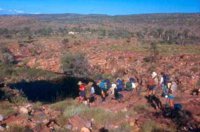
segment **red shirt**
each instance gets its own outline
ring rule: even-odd
[[[85,85],[81,84],[83,85],[80,85],[79,89],[80,91],[84,91],[85,89]]]

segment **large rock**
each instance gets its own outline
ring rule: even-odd
[[[81,132],[90,132],[90,130],[88,128],[84,127],[82,129],[81,127]]]
[[[4,118],[3,115],[0,114],[0,121],[3,121]]]
[[[0,131],[4,131],[4,129],[1,125],[0,127]]]
[[[28,109],[25,107],[20,107],[19,110],[20,113],[23,114],[28,114]]]

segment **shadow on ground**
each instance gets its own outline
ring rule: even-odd
[[[80,80],[85,83],[87,83],[90,81],[94,81],[90,79],[77,78],[69,77],[63,77],[65,78],[61,78],[54,80],[47,80],[49,81],[44,80],[28,82],[24,81],[19,82],[11,84],[9,84],[9,87],[13,89],[17,89],[21,91],[27,98],[29,101],[33,101],[34,102],[39,101],[49,103],[62,100],[66,98],[74,98],[78,96],[79,94],[79,88],[77,84]],[[97,91],[98,93],[98,90]]]
[[[159,98],[154,95],[150,96],[145,96],[146,99],[149,104],[156,110],[160,109],[161,111],[162,109],[162,103]]]
[[[161,101],[160,101],[159,97],[157,97],[153,95],[154,96],[151,96],[145,97],[148,103],[156,110],[157,110],[154,114],[156,117],[157,118],[161,116],[165,118],[169,118],[176,126],[177,127],[177,131],[184,132],[198,132],[200,131],[200,127],[199,123],[195,120],[191,112],[183,109],[181,104],[176,104],[174,105],[174,109],[172,109],[168,106],[162,105]],[[160,110],[160,112],[157,111]]]

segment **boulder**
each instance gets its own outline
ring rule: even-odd
[[[69,123],[64,127],[68,130],[72,130],[73,127],[72,124]]]
[[[1,125],[0,127],[0,131],[4,131],[5,130]]]
[[[90,132],[90,130],[88,128],[84,127],[82,129],[81,127],[81,132]]]
[[[25,107],[20,107],[19,110],[20,113],[23,114],[28,114],[28,109]]]
[[[0,121],[3,121],[4,119],[3,115],[0,114]]]

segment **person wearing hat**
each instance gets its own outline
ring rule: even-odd
[[[79,102],[83,102],[86,97],[86,93],[85,90],[86,88],[84,84],[80,81],[78,82],[79,88],[79,92],[80,90],[79,95]]]
[[[175,90],[173,88],[172,82],[171,80],[168,84],[168,94],[167,98],[168,96],[168,101],[171,108],[173,109],[174,107],[174,101],[175,95],[174,94]]]
[[[114,95],[114,89],[118,88],[116,87],[118,86],[114,83],[112,83],[110,90],[109,88],[109,93],[110,95]]]
[[[89,82],[88,85],[90,87],[86,88],[89,90],[87,90],[88,94],[87,99],[89,105],[95,101],[95,92],[94,83],[93,82]],[[86,92],[86,94],[87,94],[87,93]]]
[[[153,91],[153,93],[154,95],[157,88],[158,88],[159,84],[158,74],[156,72],[152,72],[152,75],[151,75],[155,83],[155,87]]]
[[[149,75],[147,82],[147,96],[154,95],[155,93],[156,83],[152,75]]]
[[[106,85],[105,81],[100,79],[100,81],[99,79],[97,84],[100,89],[101,89],[101,93],[102,101],[104,102],[106,98],[107,88],[106,90]]]
[[[135,87],[135,83],[134,82],[130,82],[132,81],[127,78],[126,81],[126,86],[124,90],[128,91],[132,91]]]

